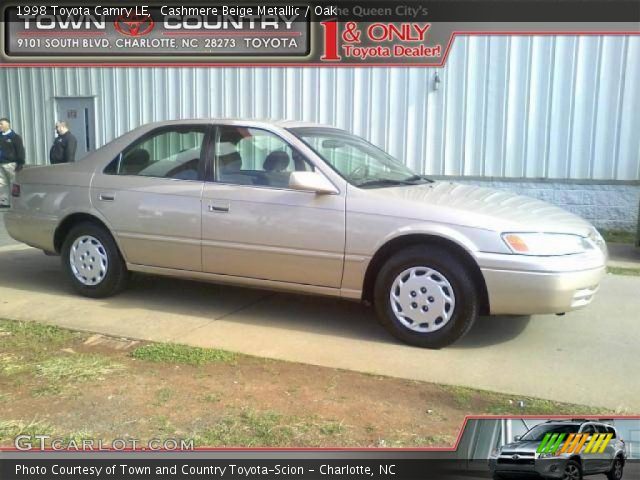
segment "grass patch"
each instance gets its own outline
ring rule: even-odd
[[[512,397],[508,395],[456,386],[440,386],[443,390],[451,395],[454,402],[459,408],[479,413],[497,415],[529,415],[533,414],[558,415],[596,415],[602,413],[602,409],[581,405],[563,403],[528,397]]]
[[[607,267],[607,272],[611,274],[618,275],[636,276],[640,276],[640,269],[636,268],[620,267]]]
[[[155,399],[153,404],[156,406],[161,406],[165,404],[170,400],[173,395],[173,391],[169,388],[160,388],[156,393]]]
[[[202,400],[209,403],[219,403],[222,399],[222,395],[218,393],[211,393],[203,395]]]
[[[229,413],[216,421],[215,425],[196,431],[193,435],[195,445],[199,447],[234,447],[238,446],[251,447],[279,447],[295,445],[301,446],[334,445],[349,444],[349,428],[341,421],[319,419],[315,416],[307,417],[300,417],[290,416],[271,411],[258,411],[249,408],[245,408],[239,411]]]
[[[14,348],[28,348],[37,351],[45,349],[61,347],[82,335],[70,331],[53,326],[32,322],[11,321],[7,320],[0,320],[0,345],[3,349]]]
[[[345,428],[343,422],[330,421],[319,425],[318,429],[321,434],[325,436],[336,436],[341,435],[345,432]]]
[[[617,230],[604,230],[599,231],[606,242],[615,243],[619,243],[634,244],[636,241],[636,232],[625,231]]]
[[[29,422],[11,420],[7,421],[0,421],[0,442],[5,441],[12,441],[19,435],[27,435],[32,436],[52,433],[52,428],[47,424],[41,421],[33,420]]]
[[[237,358],[235,354],[223,350],[194,347],[179,344],[168,343],[164,344],[153,344],[145,345],[135,349],[131,354],[135,359],[156,362],[186,364],[195,366],[218,362],[219,363],[226,363],[234,361]]]
[[[417,447],[421,448],[430,447],[449,447],[454,445],[455,441],[455,437],[448,435],[442,435],[438,434],[425,436],[419,436],[414,434],[398,433],[401,438],[379,438],[376,443],[376,447],[393,448]]]
[[[124,370],[124,366],[100,355],[94,355],[76,354],[66,356],[54,357],[43,361],[35,366],[35,371],[36,375],[49,381],[72,381],[79,382],[102,379],[108,375]]]
[[[5,377],[14,376],[24,373],[30,370],[30,366],[25,363],[23,358],[13,354],[2,353],[4,354],[0,354],[0,375]]]
[[[230,415],[223,418],[214,426],[196,434],[194,440],[195,446],[227,446],[231,447],[238,446],[250,447],[265,446],[274,447],[290,445],[295,436],[294,427],[279,414],[274,412],[257,412],[249,409],[241,411],[238,415]]]

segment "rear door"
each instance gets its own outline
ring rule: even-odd
[[[94,206],[106,217],[119,241],[127,262],[140,265],[202,272],[201,249],[201,198],[204,181],[204,166],[211,134],[211,127],[199,124],[183,124],[154,129],[128,146],[103,172],[96,175],[92,184],[91,199]]]
[[[593,473],[598,471],[598,460],[596,456],[591,452],[587,453],[586,451],[589,446],[593,446],[592,442],[597,432],[594,424],[584,424],[581,428],[581,433],[585,433],[589,435],[589,437],[584,444],[581,454],[582,464],[584,473]]]

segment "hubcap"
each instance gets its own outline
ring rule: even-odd
[[[452,286],[445,276],[436,270],[426,267],[413,267],[405,270],[397,276],[391,287],[390,294],[390,300],[393,312],[400,323],[410,330],[421,333],[428,333],[436,331],[444,327],[452,317],[455,307],[455,298]]]
[[[564,480],[579,480],[580,476],[579,470],[577,466],[573,465],[568,465],[565,470]]]
[[[69,256],[70,267],[76,279],[84,285],[90,286],[94,286],[102,282],[107,273],[108,267],[108,259],[106,250],[100,241],[94,237],[86,235],[76,239],[71,248]]]

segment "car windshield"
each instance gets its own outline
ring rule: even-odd
[[[521,440],[526,441],[542,441],[546,434],[558,434],[565,433],[563,434],[578,433],[580,426],[577,424],[542,424],[534,427],[521,437]]]
[[[290,129],[293,133],[310,147],[336,171],[351,184],[361,188],[378,188],[402,185],[414,185],[432,182],[423,176],[416,173],[382,150],[361,138],[341,130],[329,128],[304,128]]]

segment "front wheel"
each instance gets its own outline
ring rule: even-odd
[[[622,480],[624,464],[620,457],[616,457],[613,464],[612,468],[608,473],[607,471],[607,476],[609,480]]]
[[[125,263],[113,238],[109,232],[101,226],[91,223],[82,223],[72,228],[65,240],[62,248],[61,257],[63,267],[75,290],[82,295],[93,298],[101,298],[113,295],[124,288],[129,276]]]
[[[467,268],[448,250],[438,246],[422,245],[408,248],[391,257],[380,271],[375,284],[374,301],[379,320],[392,335],[406,343],[425,348],[442,348],[456,341],[470,330],[479,313],[479,296],[475,285]]]
[[[566,464],[563,474],[563,480],[582,480],[583,476],[582,470],[580,464],[572,460],[568,460]]]

